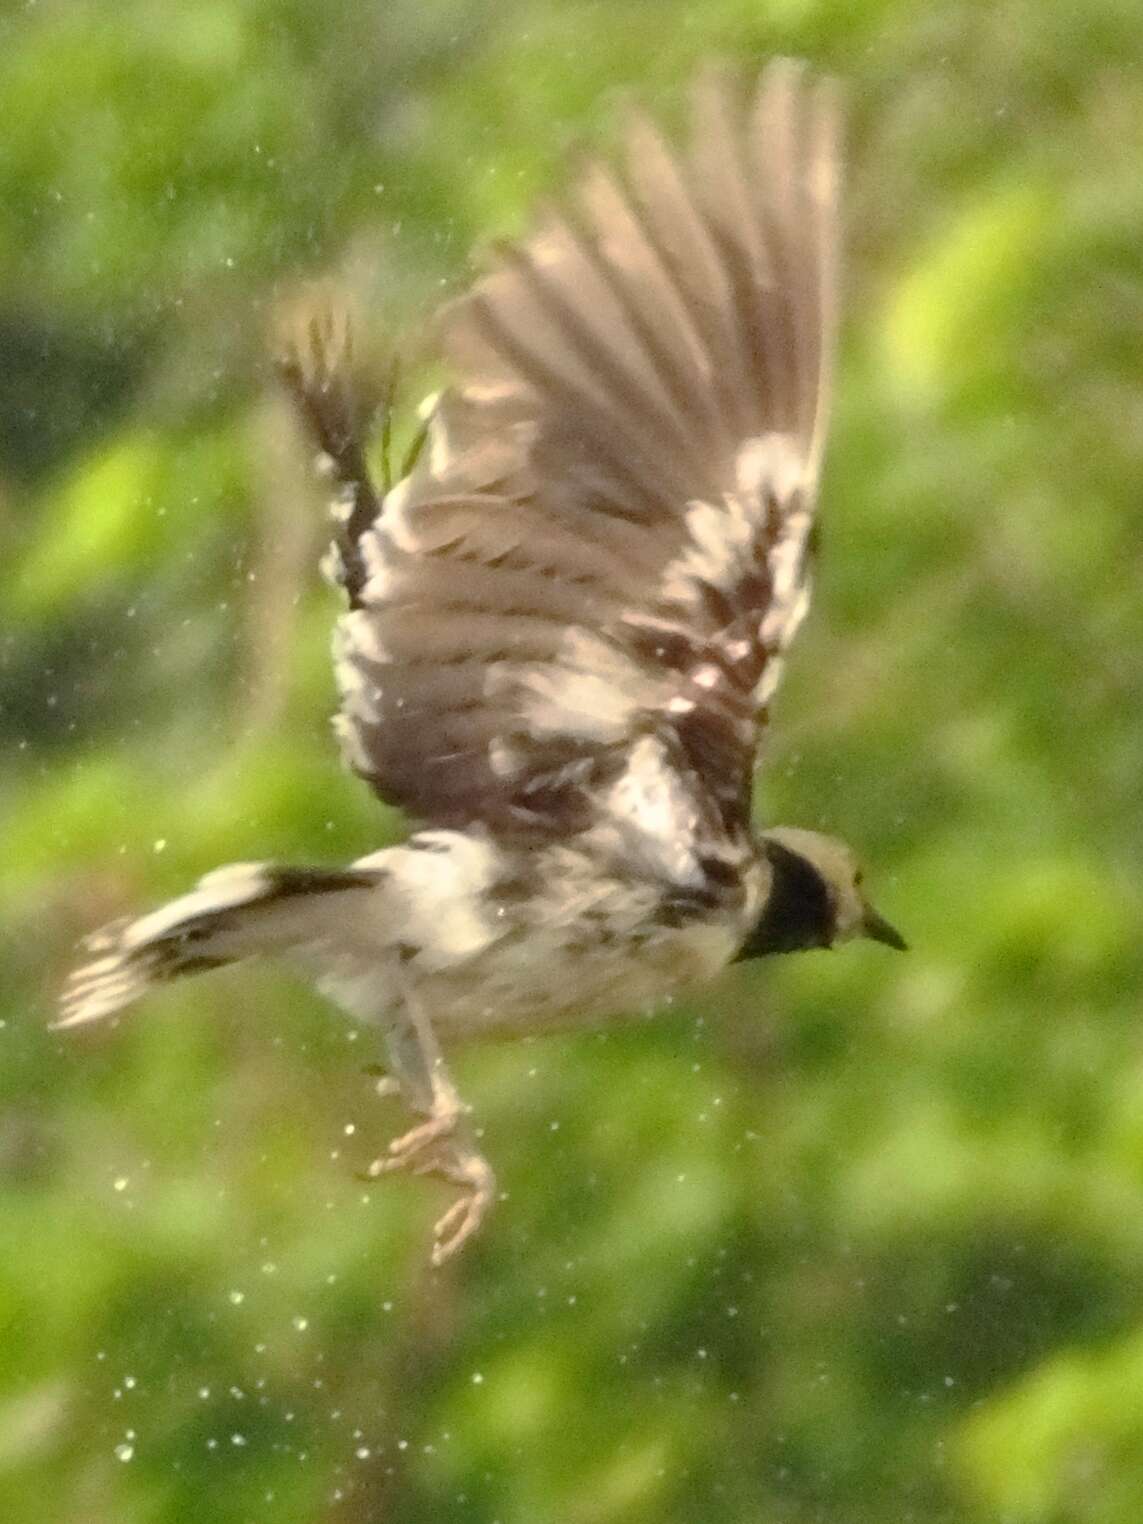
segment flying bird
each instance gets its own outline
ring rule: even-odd
[[[680,148],[642,111],[629,114],[617,163],[599,159],[439,317],[440,348],[452,381],[422,405],[421,447],[396,485],[374,482],[365,453],[372,423],[347,318],[336,306],[315,307],[292,328],[279,368],[336,489],[329,571],[345,597],[333,644],[341,705],[335,724],[347,766],[416,823],[408,839],[339,868],[240,863],[213,871],[182,899],[94,934],[62,997],[61,1028],[109,1017],[164,982],[259,955],[284,955],[304,963],[325,995],[383,1036],[388,1079],[416,1121],[369,1169],[437,1174],[459,1189],[433,1234],[437,1265],[470,1239],[495,1197],[495,1180],[446,1065],[446,1050],[469,1036],[541,1032],[641,1013],[742,959],[870,937],[903,948],[901,936],[871,908],[851,849],[811,830],[752,826],[754,762],[787,651],[807,609],[835,338],[839,154],[835,87],[793,62],[774,61],[747,91],[716,66],[698,73]]]

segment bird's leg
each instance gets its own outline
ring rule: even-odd
[[[411,1000],[407,1005],[416,1065],[416,1080],[408,1099],[426,1119],[389,1144],[387,1159],[377,1163],[390,1169],[416,1168],[421,1155],[442,1140],[454,1135],[461,1120],[469,1109],[462,1101],[451,1078],[431,1026],[417,1002]],[[404,1068],[407,1079],[411,1068],[406,1057]]]
[[[406,992],[405,1010],[407,1019],[387,1036],[389,1057],[397,1087],[424,1120],[390,1143],[386,1154],[374,1161],[366,1171],[371,1178],[403,1169],[418,1174],[433,1174],[463,1188],[464,1193],[435,1224],[432,1262],[435,1267],[454,1255],[479,1227],[495,1196],[495,1176],[478,1148],[466,1120],[469,1109],[458,1094],[429,1021],[415,996]]]

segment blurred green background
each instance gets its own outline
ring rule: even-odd
[[[977,3],[456,0],[29,0],[0,10],[0,906],[0,1516],[17,1524],[336,1524],[460,1520],[483,1524],[1136,1524],[1143,1515],[1143,1031],[1140,1024],[1143,375],[1143,35],[1138,0],[987,0]],[[780,700],[758,804],[766,819],[835,830],[861,846],[880,905],[915,945],[907,958],[870,945],[734,970],[703,1003],[632,1030],[473,1049],[457,1063],[507,1196],[473,1249],[441,1275],[425,1270],[429,1225],[448,1198],[425,1181],[363,1186],[354,1175],[401,1122],[363,1073],[374,1047],[284,974],[240,969],[172,991],[117,1027],[56,1038],[43,1029],[76,937],[102,920],[176,892],[216,863],[253,856],[338,862],[389,841],[401,823],[339,771],[326,719],[334,704],[326,641],[337,601],[317,576],[323,508],[268,372],[266,334],[275,306],[305,276],[330,273],[358,295],[380,345],[420,332],[439,296],[465,277],[470,246],[512,228],[582,142],[607,141],[620,85],[672,116],[682,79],[710,51],[749,61],[792,52],[840,75],[850,100],[846,316],[816,605]]]

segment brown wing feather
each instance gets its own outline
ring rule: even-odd
[[[434,824],[574,830],[591,818],[593,794],[619,778],[638,741],[649,737],[711,803],[711,829],[745,830],[758,728],[784,652],[806,608],[808,551],[834,337],[836,161],[833,90],[788,63],[767,68],[745,108],[722,72],[706,71],[694,86],[688,152],[678,157],[643,115],[629,122],[622,172],[591,165],[563,210],[548,213],[532,236],[499,251],[491,271],[442,315],[443,344],[459,382],[433,404],[424,454],[358,542],[362,579],[339,632],[340,728],[349,761],[384,796]]]
[[[330,573],[354,606],[363,576],[359,550],[361,538],[382,510],[366,465],[365,438],[375,404],[365,374],[354,352],[352,319],[343,301],[334,291],[319,286],[304,293],[282,313],[275,344],[275,361],[280,376],[321,456],[323,468],[332,476],[337,493],[334,503],[335,530],[329,563]]]

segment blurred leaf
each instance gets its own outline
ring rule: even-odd
[[[983,191],[979,189],[951,227],[944,229],[895,291],[885,320],[883,357],[890,377],[910,401],[922,405],[936,397],[962,394],[1006,381],[1014,356],[1005,340],[1023,305],[1033,294],[1059,218],[1058,199],[1050,185],[1021,183]]]
[[[153,435],[144,434],[115,441],[81,464],[58,490],[52,522],[23,562],[12,592],[11,605],[16,615],[41,617],[64,609],[68,604],[110,580],[117,580],[137,570],[154,552],[160,536],[158,489],[163,463],[163,446]]]

